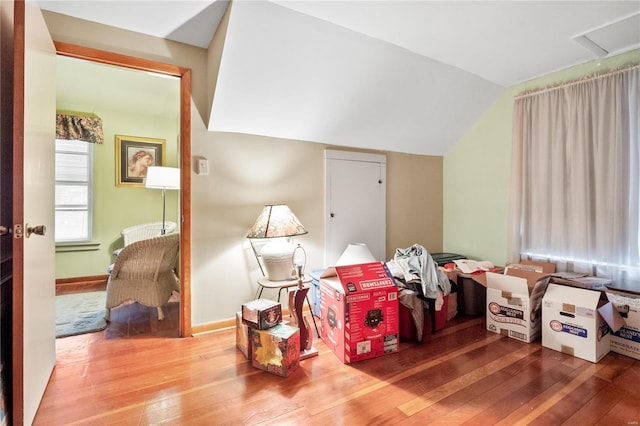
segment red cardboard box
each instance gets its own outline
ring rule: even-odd
[[[262,370],[282,377],[286,377],[296,370],[299,364],[300,356],[300,337],[299,328],[284,324],[279,324],[267,330],[260,330],[252,329],[252,366]]]
[[[327,270],[321,276],[320,285],[321,301],[320,306],[323,341],[336,355],[345,364],[397,352],[399,343],[398,298],[398,289],[383,262],[372,262],[358,265],[338,266]]]

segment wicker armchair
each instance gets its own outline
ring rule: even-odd
[[[177,261],[180,234],[173,233],[135,242],[125,246],[117,257],[107,283],[106,298],[106,319],[110,320],[110,310],[128,300],[132,300],[148,307],[156,307],[158,311],[158,320],[165,319],[161,307],[170,299],[173,290],[179,291],[179,286],[174,273],[174,268]]]

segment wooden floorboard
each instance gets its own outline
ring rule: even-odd
[[[543,348],[539,342],[526,344],[486,331],[483,318],[461,316],[448,323],[446,328],[426,337],[423,343],[401,342],[401,352],[345,366],[320,340],[316,339],[319,356],[302,361],[299,369],[286,379],[253,368],[235,346],[235,330],[226,330],[188,338],[177,338],[179,311],[178,303],[164,306],[166,319],[158,322],[156,310],[135,304],[113,309],[111,322],[105,331],[57,340],[57,363],[35,419],[35,425],[148,425],[152,424],[199,425],[223,424],[262,425],[520,425],[637,425],[640,421],[640,362],[612,352],[596,364]]]

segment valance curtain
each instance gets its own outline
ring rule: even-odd
[[[56,139],[71,140],[81,140],[91,143],[102,144],[104,140],[101,118],[94,114],[84,113],[56,112]]]
[[[514,105],[512,144],[509,239],[509,261],[518,261],[523,256],[548,258],[571,264],[592,265],[597,274],[617,280],[640,280],[639,242],[640,190],[640,67],[636,67],[516,98]]]

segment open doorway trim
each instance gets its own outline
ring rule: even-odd
[[[180,226],[180,264],[179,268],[180,282],[180,336],[184,337],[192,335],[191,318],[191,288],[190,284],[191,270],[190,264],[191,254],[191,147],[191,72],[189,68],[133,57],[67,43],[53,41],[58,55],[88,60],[96,62],[173,76],[180,78],[180,168],[181,177],[180,200],[181,215]]]

